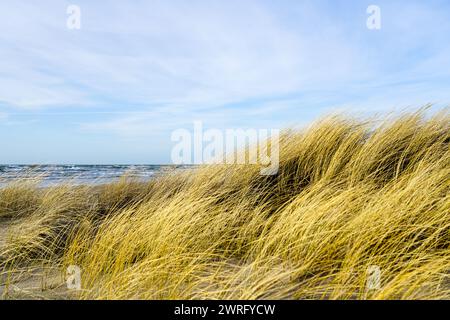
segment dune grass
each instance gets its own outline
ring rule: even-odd
[[[450,118],[447,110],[429,117],[422,111],[380,121],[372,119],[363,121],[337,115],[323,118],[303,130],[287,130],[281,136],[279,173],[272,176],[262,176],[257,165],[224,165],[206,166],[193,170],[170,173],[144,184],[124,178],[119,182],[102,186],[77,186],[67,185],[43,189],[31,183],[15,182],[0,190],[0,220],[7,226],[0,237],[0,266],[7,275],[32,265],[47,264],[63,270],[70,265],[78,265],[82,271],[82,290],[71,297],[88,299],[450,299]],[[381,285],[377,290],[366,287],[368,266],[378,266],[381,271]]]

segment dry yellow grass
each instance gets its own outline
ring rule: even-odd
[[[104,186],[64,186],[42,189],[28,183],[15,183],[0,190],[0,217],[4,225],[0,239],[0,262],[6,279],[31,266],[47,265],[63,270],[71,264],[82,268],[83,289],[71,298],[121,299],[450,299],[450,118],[447,110],[426,118],[423,111],[383,121],[359,121],[337,116],[324,118],[302,131],[287,131],[281,136],[279,173],[273,176],[261,176],[257,165],[207,166],[190,171],[167,174],[146,184],[126,180]],[[367,290],[367,270],[372,264],[381,268],[381,285],[379,289]]]

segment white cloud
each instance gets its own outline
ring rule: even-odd
[[[101,108],[105,110],[129,112],[131,106],[140,105],[145,114],[122,114],[105,120],[87,121],[81,126],[85,130],[101,130],[136,135],[181,124],[189,119],[200,117],[217,122],[233,122],[233,114],[260,119],[282,109],[289,112],[294,108],[308,108],[333,100],[326,96],[327,91],[336,98],[335,105],[339,105],[345,97],[363,103],[387,96],[400,103],[416,99],[417,93],[406,90],[401,93],[403,97],[390,93],[380,94],[374,87],[409,80],[420,80],[429,75],[448,77],[448,45],[439,43],[439,36],[430,40],[434,44],[426,58],[410,60],[403,69],[396,67],[409,50],[431,35],[429,25],[435,17],[444,29],[449,27],[438,10],[421,5],[390,5],[386,1],[382,7],[384,34],[378,38],[365,28],[365,8],[361,7],[361,16],[353,13],[352,18],[361,18],[361,23],[348,23],[333,10],[324,10],[323,2],[290,2],[284,6],[262,1],[227,1],[209,2],[163,1],[139,2],[110,1],[106,4],[89,1],[76,1],[81,9],[81,30],[67,30],[66,25],[66,8],[69,2],[49,1],[36,3],[15,0],[14,4],[0,3],[0,71],[0,103],[20,109],[73,108]],[[261,100],[260,107],[245,106],[243,110],[228,110],[229,105]],[[110,100],[122,106],[106,106]],[[285,98],[294,93],[298,98]],[[400,51],[395,42],[401,42]],[[357,92],[353,98],[352,87]]]
[[[46,2],[42,5],[21,2],[14,6],[0,8],[9,18],[0,22],[0,28],[6,31],[2,36],[3,59],[0,65],[5,75],[0,82],[0,100],[13,106],[28,108],[90,104],[93,96],[104,96],[134,103],[182,103],[189,107],[201,105],[219,106],[223,104],[255,97],[285,94],[320,83],[346,80],[357,76],[359,63],[356,51],[341,36],[326,41],[300,29],[311,30],[307,20],[292,29],[286,26],[259,2],[217,2],[213,3],[157,2],[145,3],[138,7],[131,3],[115,2],[110,6],[81,1],[82,29],[78,31],[66,30],[64,6],[56,2]],[[322,19],[322,28],[329,29],[329,21]],[[307,12],[301,18],[308,17]]]

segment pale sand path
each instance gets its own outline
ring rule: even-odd
[[[49,268],[37,267],[28,267],[14,272],[12,279],[7,277],[5,270],[0,270],[0,300],[5,299],[70,299],[74,294],[68,290],[62,273],[59,269],[48,267]],[[8,222],[0,219],[0,253],[6,244],[9,226]]]

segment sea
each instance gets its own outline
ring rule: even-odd
[[[113,182],[118,180],[124,176],[140,181],[147,181],[164,172],[175,170],[184,170],[192,167],[191,166],[173,165],[0,165],[0,186],[4,186],[14,181],[22,180],[36,180],[37,177],[41,186],[52,186],[67,183],[78,185],[87,184],[103,184]]]

